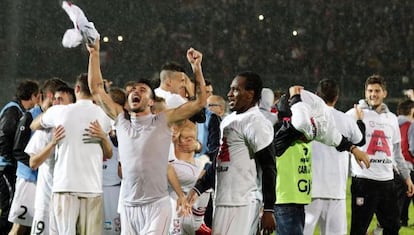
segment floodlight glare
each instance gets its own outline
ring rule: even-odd
[[[265,20],[264,19],[264,14],[263,16],[262,14],[258,16],[258,19],[261,21]]]

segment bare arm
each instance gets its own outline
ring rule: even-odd
[[[101,148],[102,146],[104,158],[108,159],[112,158],[113,154],[112,150],[112,146],[109,139],[108,138],[104,138],[103,140],[102,138]]]
[[[207,97],[206,94],[206,90],[204,78],[202,71],[202,65],[201,67],[202,57],[202,53],[192,48],[187,51],[187,58],[192,67],[196,82],[197,86],[197,93],[195,101],[190,101],[174,109],[170,109],[165,111],[166,113],[167,119],[170,124],[190,118],[192,116],[201,110],[205,106]]]
[[[103,82],[100,66],[100,55],[99,51],[100,47],[99,39],[97,39],[94,45],[88,45],[87,47],[90,54],[89,60],[88,75],[88,84],[92,95],[94,99],[103,109],[110,118],[115,119],[118,115],[118,114],[123,112],[122,106],[114,102],[106,92],[104,88],[104,80]]]
[[[44,114],[41,114],[33,120],[30,125],[30,129],[33,131],[37,130],[42,129],[41,122],[41,116]]]
[[[176,173],[174,168],[170,163],[168,166],[167,175],[168,181],[170,185],[176,193],[178,197],[177,202],[177,206],[176,211],[179,211],[180,215],[182,213],[185,215],[189,214],[189,208],[191,208],[187,202],[186,197],[182,189]]]
[[[195,87],[193,83],[189,77],[188,76],[184,76],[186,77],[185,82],[185,88],[187,93],[189,97],[193,97],[195,95],[194,92],[195,92],[194,89]]]
[[[102,146],[103,154],[104,158],[109,159],[112,157],[112,146],[109,139],[107,134],[103,131],[98,121],[93,121],[95,122],[91,122],[87,130],[86,128],[87,133],[84,134],[84,136],[88,136],[87,137],[83,139],[84,143],[98,143]]]
[[[59,141],[65,137],[65,131],[63,126],[59,125],[53,132],[53,134],[52,141],[48,144],[45,147],[42,151],[36,154],[30,155],[30,167],[33,169],[37,169],[50,155]]]

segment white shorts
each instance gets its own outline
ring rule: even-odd
[[[120,188],[120,185],[116,185],[114,186],[103,186],[103,199],[104,213],[103,230],[103,234],[106,235],[119,235],[121,231],[120,216],[120,215],[117,211]]]
[[[311,203],[305,206],[305,218],[304,235],[313,235],[315,230],[316,224],[319,224],[321,234],[332,235],[338,235],[347,234],[347,228],[346,205],[346,199],[317,199],[313,199]]]
[[[8,219],[10,222],[30,227],[32,226],[34,211],[34,204],[36,192],[36,183],[27,181],[21,178],[16,178],[16,188],[11,207]]]
[[[52,193],[52,201],[50,209],[50,234],[57,235],[67,235],[78,234],[82,235],[91,234],[102,234],[103,214],[102,196],[89,197],[78,193]]]
[[[49,209],[41,209],[35,208],[34,216],[33,218],[33,222],[31,230],[31,234],[44,235],[48,235],[49,233]]]
[[[122,195],[124,185],[122,180],[121,179],[120,193],[119,191],[118,202],[117,211],[120,215],[121,213],[121,212],[123,209],[124,208],[122,199],[120,195]]]
[[[164,235],[168,234],[168,229],[170,224],[171,218],[171,205],[169,195],[154,202],[142,205],[132,206],[123,205],[124,209],[121,209],[121,228],[122,226],[121,235],[133,235],[137,234],[154,235]]]
[[[250,205],[244,206],[216,206],[213,218],[213,225],[212,234],[215,235],[232,234],[243,235],[247,235],[256,234],[258,227],[259,219],[260,203],[256,200],[252,200]]]

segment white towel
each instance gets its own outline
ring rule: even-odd
[[[68,29],[65,33],[62,39],[62,45],[67,48],[75,47],[84,42],[89,44],[93,44],[97,38],[99,38],[99,34],[95,28],[93,23],[88,21],[83,11],[77,6],[67,1],[62,1],[62,7],[70,18],[74,25],[74,29]]]

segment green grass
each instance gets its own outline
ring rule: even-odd
[[[413,235],[414,233],[414,208],[412,204],[410,204],[409,213],[409,219],[408,223],[409,227],[401,227],[400,231],[399,232],[400,235]],[[347,195],[347,209],[348,229],[348,235],[350,231],[351,213],[351,199],[350,186],[351,180],[348,180]],[[370,233],[376,226],[377,221],[375,215],[370,225],[369,229]],[[320,234],[318,228],[317,228],[314,234],[318,235]]]

